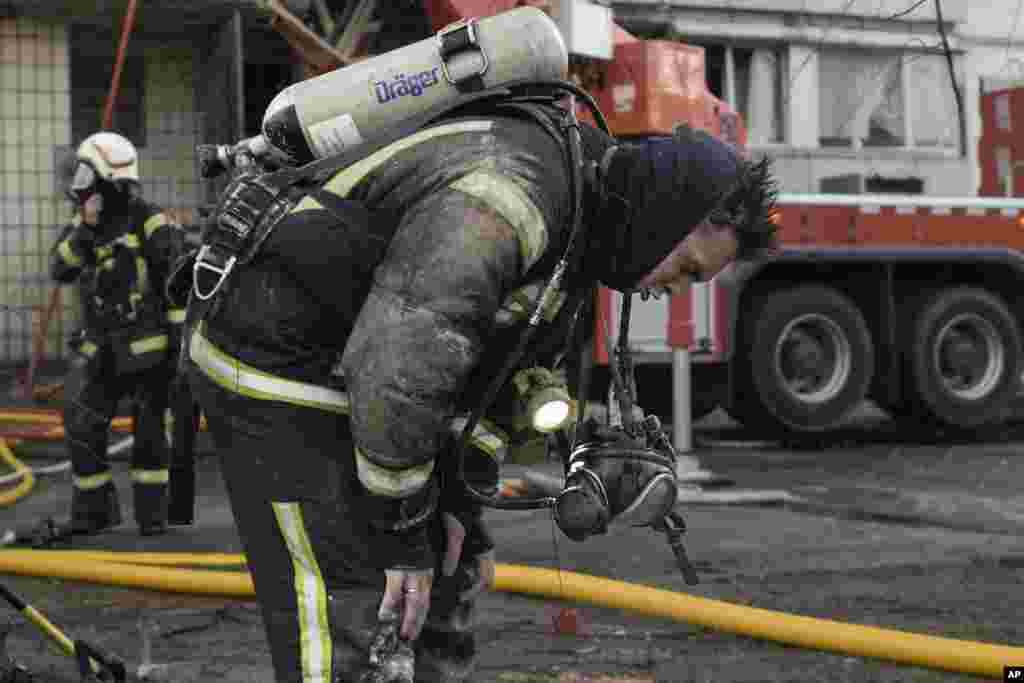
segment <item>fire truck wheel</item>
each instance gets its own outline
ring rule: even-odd
[[[744,350],[739,357],[735,405],[729,411],[745,425],[790,432],[818,432],[837,426],[864,400],[874,371],[874,351],[869,329],[859,309],[849,298],[832,288],[819,285],[806,285],[767,294],[756,304],[744,335]]]
[[[1021,369],[1021,335],[1012,314],[1000,298],[982,289],[967,287],[958,287],[939,291],[925,302],[915,317],[908,355],[906,392],[909,405],[916,415],[927,416],[942,424],[957,428],[972,429],[1002,419],[1017,390]]]

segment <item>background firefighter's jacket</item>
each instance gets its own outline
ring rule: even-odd
[[[115,201],[106,201],[97,226],[84,225],[79,213],[66,225],[51,252],[51,277],[59,283],[78,282],[84,327],[73,342],[74,349],[95,363],[112,363],[113,367],[96,367],[97,371],[121,374],[145,369],[164,361],[179,345],[184,311],[165,304],[163,292],[170,265],[184,249],[184,233],[159,208],[132,194],[119,193]]]

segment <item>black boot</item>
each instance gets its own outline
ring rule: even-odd
[[[164,534],[167,530],[168,488],[167,483],[146,483],[134,482],[133,487],[133,494],[135,517],[141,535],[146,536]]]
[[[95,489],[85,489],[73,488],[71,518],[71,529],[73,534],[93,534],[105,531],[121,524],[122,518],[117,489],[111,481]]]

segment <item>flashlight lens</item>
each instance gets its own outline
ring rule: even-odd
[[[542,432],[550,432],[555,431],[564,425],[570,413],[570,408],[569,403],[563,400],[553,400],[545,403],[536,410],[533,415],[533,425],[536,430]]]

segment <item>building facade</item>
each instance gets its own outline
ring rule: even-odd
[[[1000,79],[1014,79],[1024,65],[1024,26],[1016,0],[993,0],[984,7],[963,0],[943,0],[940,4],[946,41],[938,29],[936,2],[907,0],[708,0],[672,1],[618,0],[614,5],[617,20],[640,37],[668,37],[706,47],[709,89],[738,109],[747,121],[751,149],[774,157],[786,192],[902,192],[957,196],[977,194],[981,184],[978,150],[982,130],[980,97]],[[955,75],[963,110],[961,117],[950,71]]]

